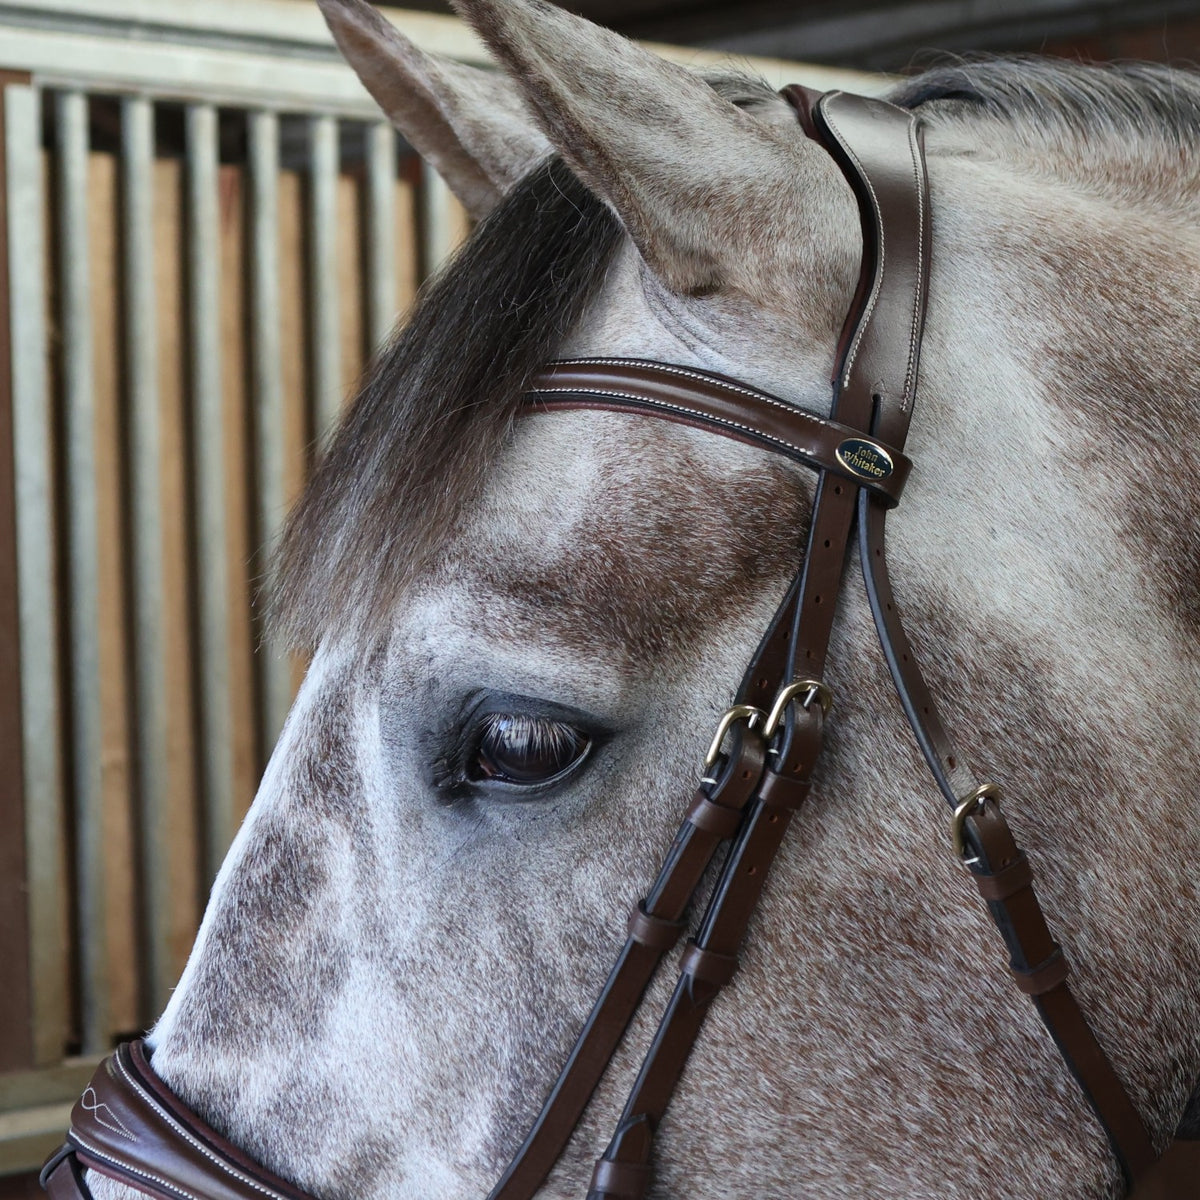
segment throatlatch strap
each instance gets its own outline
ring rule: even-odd
[[[890,148],[874,110],[833,93],[815,104],[813,122],[853,185],[866,231],[875,229],[876,251],[893,265],[892,282],[912,290],[910,303],[895,294],[881,304],[898,324],[912,321],[910,354],[897,356],[898,330],[875,324],[847,346],[847,367],[858,389],[872,388],[875,410],[871,433],[903,449],[913,410],[929,263],[929,208],[923,179],[906,187],[904,177],[910,169],[924,174],[923,154],[904,155],[893,138]],[[1102,1125],[1129,1182],[1138,1179],[1155,1159],[1145,1128],[1066,983],[1067,963],[1061,949],[1053,944],[1032,887],[1032,870],[1028,884],[1004,898],[989,900],[988,909],[1008,947],[1017,986],[1030,997]],[[865,582],[882,647],[907,717],[940,789],[954,809],[975,789],[971,775],[943,724],[906,633],[888,576],[885,537],[886,510],[863,491],[858,496],[860,553]],[[995,805],[985,807],[993,837],[1002,829],[1012,852],[989,857],[972,822],[967,832],[976,849],[975,874],[986,891],[985,874],[1014,865],[1019,853]],[[895,229],[908,239],[896,255]],[[883,187],[875,163],[883,164]],[[920,133],[910,128],[910,141]],[[884,210],[894,210],[890,223]]]
[[[889,150],[873,112],[833,94],[816,103],[814,122],[853,185],[866,229],[875,228],[879,255],[901,262],[896,279],[913,290],[911,304],[894,295],[883,305],[899,324],[911,319],[911,353],[897,356],[896,330],[875,325],[849,342],[846,365],[860,390],[872,389],[875,408],[871,434],[903,449],[912,415],[929,263],[929,213],[925,186],[905,186],[904,174],[914,166],[923,174],[925,161],[918,153],[908,163],[893,141]],[[1065,981],[1069,969],[1063,951],[1053,943],[1032,886],[1032,871],[1028,883],[1005,898],[989,900],[988,909],[1009,949],[1015,983],[1031,1000],[1096,1114],[1130,1184],[1140,1178],[1155,1160],[1146,1129]],[[882,647],[906,715],[937,783],[953,809],[976,789],[964,759],[949,736],[906,633],[888,576],[885,537],[886,509],[863,491],[858,496],[860,556],[868,595]],[[975,873],[984,892],[991,886],[984,881],[993,870],[1011,867],[1019,853],[996,806],[985,804],[967,832],[976,850]],[[999,857],[988,854],[979,837],[985,810],[991,836],[1004,838],[1010,851]],[[897,257],[893,230],[912,231]],[[886,186],[864,163],[885,162]],[[883,212],[890,204],[896,211],[891,224]]]

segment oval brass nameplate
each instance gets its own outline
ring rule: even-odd
[[[851,473],[861,478],[874,481],[885,479],[893,473],[894,465],[891,456],[877,444],[862,439],[852,438],[842,442],[836,449],[836,458]]]

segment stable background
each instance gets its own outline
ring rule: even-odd
[[[469,231],[463,212],[383,120],[337,55],[314,6],[306,0],[32,0],[0,6],[0,963],[0,1197],[31,1194],[28,1173],[61,1138],[70,1106],[101,1055],[154,1020],[184,964],[213,876],[250,801],[305,665],[270,644],[262,618],[268,548],[345,396],[421,282]],[[673,43],[672,57],[701,66],[728,50],[773,82],[880,91],[893,73],[926,65],[937,51],[1038,51],[1093,58],[1200,59],[1200,3],[1099,3],[1094,0],[935,0],[887,5],[856,0],[579,0],[577,10],[633,36]],[[385,10],[421,45],[448,55],[483,62],[477,40],[432,3],[429,12]]]
[[[1200,6],[1193,0],[915,0],[887,3],[876,0],[635,0],[575,0],[564,6],[632,37],[874,71],[903,72],[919,67],[941,52],[1033,52],[1097,59],[1132,58],[1179,62],[1200,59]],[[445,4],[429,0],[414,7],[449,12]]]

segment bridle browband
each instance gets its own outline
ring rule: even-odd
[[[794,87],[784,90],[806,131],[831,153],[857,194],[864,234],[863,274],[839,344],[830,419],[823,420],[742,383],[686,367],[622,359],[584,359],[552,364],[535,378],[527,401],[530,413],[586,408],[638,413],[699,427],[778,452],[817,471],[816,493],[804,562],[756,650],[705,758],[704,774],[657,876],[630,916],[627,939],[531,1131],[487,1200],[529,1200],[542,1185],[570,1138],[664,955],[682,936],[687,908],[720,844],[731,842],[702,920],[681,956],[676,984],[607,1149],[595,1166],[587,1200],[640,1200],[649,1188],[653,1138],[713,1000],[736,971],[742,939],[789,823],[807,796],[833,698],[822,679],[847,550],[856,535],[868,595],[882,647],[908,720],[950,810],[953,846],[1004,939],[1016,987],[1028,994],[1104,1130],[1135,1200],[1186,1200],[1200,1175],[1200,1142],[1176,1141],[1160,1156],[1070,990],[1066,958],[1052,937],[1034,891],[1032,870],[1004,818],[996,785],[976,782],[946,732],[906,636],[887,575],[885,515],[899,500],[911,465],[903,453],[913,408],[927,293],[930,249],[929,205],[921,126],[914,114],[879,100]],[[106,1058],[73,1111],[68,1141],[43,1168],[43,1186],[57,1200],[88,1199],[83,1167],[121,1180],[164,1200],[311,1200],[251,1160],[185,1107],[154,1074],[141,1041]]]

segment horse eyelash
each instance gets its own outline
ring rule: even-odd
[[[488,735],[503,730],[517,752],[557,751],[570,749],[577,741],[579,734],[564,722],[545,717],[498,712],[487,714],[480,723],[477,736],[473,739],[476,750]]]

